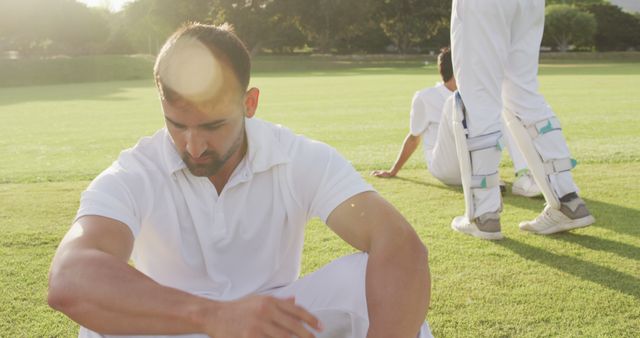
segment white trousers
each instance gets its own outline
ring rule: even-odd
[[[263,293],[277,297],[283,298],[295,296],[296,302],[318,317],[324,327],[323,333],[316,333],[316,338],[365,338],[368,330],[369,322],[365,291],[365,280],[368,257],[364,252],[339,258],[320,269],[286,286],[269,290]],[[79,337],[84,338],[106,338],[111,337],[142,338],[151,336],[123,336],[101,335],[81,327]],[[425,321],[417,338],[432,338],[431,330]],[[153,336],[158,337],[206,338],[206,335],[196,334],[189,335],[169,336]]]
[[[503,109],[510,111],[520,118],[525,125],[553,117],[554,113],[538,91],[537,77],[540,45],[544,28],[544,0],[453,0],[451,31],[453,65],[458,87],[467,111],[466,123],[470,138],[497,132],[502,128],[501,113]],[[557,159],[570,157],[569,151],[562,133],[558,131],[550,134],[535,145],[542,159]],[[560,197],[577,190],[570,172],[566,171],[549,176],[552,186]],[[476,200],[483,201],[482,205],[476,206],[476,210],[495,211],[500,199],[498,190],[484,189],[488,191],[479,191]],[[491,163],[495,168],[484,169],[488,172],[497,172],[497,164]],[[492,196],[479,196],[486,193]],[[481,162],[479,166],[487,166]]]
[[[445,102],[437,132],[436,142],[431,152],[430,156],[427,156],[427,167],[430,173],[437,179],[445,184],[450,185],[457,186],[461,185],[461,175],[459,162],[456,151],[456,147],[452,127],[452,123],[453,97]],[[503,134],[505,135],[504,142],[512,160],[515,173],[528,167],[527,166],[525,159],[509,133],[503,129]]]

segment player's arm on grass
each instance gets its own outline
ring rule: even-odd
[[[127,263],[132,251],[134,238],[128,226],[113,219],[97,216],[84,216],[77,221],[63,239],[54,257],[49,277],[49,304],[83,326],[98,332],[108,334],[166,334],[205,333],[215,337],[276,337],[295,334],[299,337],[312,337],[311,333],[302,325],[306,323],[312,327],[318,327],[317,319],[294,303],[293,299],[280,299],[264,296],[251,296],[232,302],[218,302],[198,297],[182,291],[160,285]]]
[[[416,150],[420,143],[421,137],[413,135],[410,132],[405,138],[400,152],[394,164],[391,169],[387,170],[376,170],[371,173],[372,176],[380,177],[382,178],[395,177],[402,168],[406,162]]]
[[[430,279],[428,265],[427,250],[411,226],[397,210],[376,192],[366,192],[353,196],[342,203],[330,214],[327,223],[339,236],[356,248],[369,254],[366,276],[366,292],[370,323],[368,338],[415,337],[425,318],[430,298]]]

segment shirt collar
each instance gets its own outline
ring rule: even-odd
[[[449,88],[444,85],[444,82],[437,82],[435,86],[437,88],[444,94],[445,94],[449,95],[453,93]]]
[[[171,137],[165,126],[161,131],[162,135],[162,153],[164,157],[165,167],[169,176],[176,172],[186,168],[186,165],[180,156]]]
[[[285,152],[280,140],[276,135],[274,128],[270,128],[268,123],[256,118],[245,119],[245,123],[247,139],[247,152],[244,160],[248,161],[248,168],[253,174],[265,171],[276,165],[289,162],[290,158]],[[168,176],[187,168],[186,165],[180,156],[166,128],[161,129],[163,141],[163,150],[165,166]]]
[[[270,127],[268,123],[256,118],[246,119],[246,128],[248,147],[246,156],[251,172],[255,174],[269,169],[276,165],[286,163],[290,161],[289,157],[285,152],[283,141],[278,137],[276,129],[283,129],[280,125],[275,128]]]

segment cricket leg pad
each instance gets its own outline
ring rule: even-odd
[[[489,212],[500,212],[502,208],[502,202],[500,192],[498,166],[501,159],[502,141],[502,134],[500,130],[487,134],[470,137],[467,125],[467,112],[460,95],[457,91],[455,95],[452,123],[457,155],[460,163],[461,180],[465,198],[465,216],[470,222],[480,216]]]
[[[503,113],[506,126],[525,158],[530,171],[542,193],[548,205],[555,209],[561,209],[560,197],[577,192],[577,188],[569,171],[576,166],[577,162],[571,158],[566,142],[562,134],[560,123],[556,117],[552,117],[526,124],[512,112],[504,109]]]

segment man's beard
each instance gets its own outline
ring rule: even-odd
[[[220,157],[220,155],[214,152],[206,152],[201,156],[206,157],[211,157],[211,161],[207,163],[197,164],[192,162],[189,154],[185,152],[182,158],[187,167],[194,176],[205,177],[210,177],[215,175],[224,165],[227,161],[230,156],[230,153],[226,153],[224,157]]]
[[[243,144],[245,137],[245,133],[242,131],[226,153],[221,156],[217,152],[211,151],[205,151],[200,157],[211,157],[210,161],[206,163],[198,164],[192,162],[191,157],[188,152],[184,152],[182,158],[187,167],[194,176],[203,177],[211,177],[217,174],[219,170],[223,167],[234,154]]]

